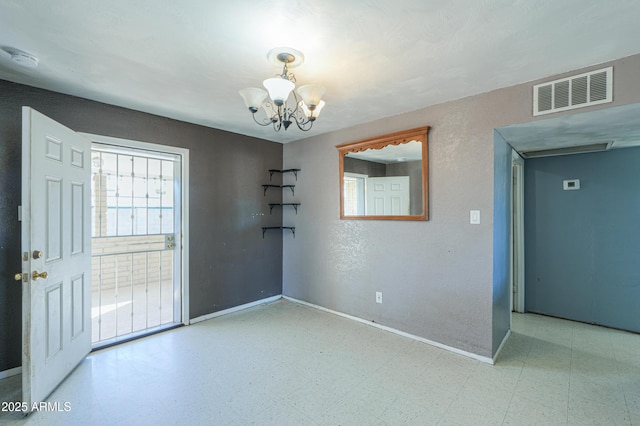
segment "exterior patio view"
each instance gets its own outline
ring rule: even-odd
[[[174,322],[179,315],[175,308],[174,296],[181,297],[174,290],[174,235],[174,162],[134,151],[127,154],[97,149],[92,152],[92,343],[106,342]]]

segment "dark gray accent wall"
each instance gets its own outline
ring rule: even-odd
[[[505,290],[505,269],[509,262],[508,240],[505,236],[504,214],[509,207],[509,199],[504,194],[510,173],[503,147],[496,147],[494,128],[544,119],[549,117],[532,117],[532,86],[538,83],[614,65],[614,103],[583,108],[581,112],[640,102],[640,87],[637,83],[637,71],[640,66],[640,54],[611,62],[430,107],[286,144],[284,148],[284,168],[301,167],[310,178],[298,182],[296,193],[305,194],[304,212],[296,217],[296,238],[284,239],[283,291],[285,295],[381,324],[464,351],[485,357],[492,357],[507,333],[506,323],[510,309]],[[338,154],[336,145],[429,124],[429,222],[416,222],[339,220]],[[469,210],[481,210],[481,225],[469,225]],[[375,303],[375,291],[383,291],[383,304]],[[321,118],[314,127],[322,130]]]
[[[386,176],[410,176],[410,215],[420,215],[423,213],[422,202],[422,161],[406,161],[403,162],[387,164],[386,171]]]
[[[386,166],[382,163],[369,161],[353,158],[348,157],[344,157],[344,171],[346,172],[362,174],[373,177],[381,177],[385,176],[386,170]]]
[[[525,164],[525,249],[526,256],[525,273],[526,310],[591,323],[640,332],[640,271],[638,264],[640,249],[640,148],[627,148],[606,152],[543,158],[527,160]],[[563,180],[580,178],[580,190],[563,191]]]
[[[267,202],[277,202],[283,198],[279,192],[264,195],[261,185],[269,182],[268,168],[282,168],[282,145],[266,141],[43,90],[4,81],[0,82],[0,371],[21,365],[21,285],[13,281],[13,275],[21,270],[20,225],[17,219],[17,208],[21,199],[21,105],[29,106],[77,131],[186,148],[190,149],[190,234],[185,240],[190,249],[190,317],[194,318],[246,303],[281,294],[282,278],[282,239],[280,235],[268,234],[262,239],[261,226],[282,225],[282,212],[276,208],[270,216]],[[274,184],[282,178],[278,175],[273,175]]]

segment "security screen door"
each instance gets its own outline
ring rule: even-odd
[[[181,267],[179,250],[180,242],[180,155],[135,149],[93,143],[92,152],[91,215],[92,255],[92,342],[95,347],[127,339],[172,326],[181,322]]]

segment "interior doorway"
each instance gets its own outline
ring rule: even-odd
[[[183,240],[187,207],[186,186],[187,151],[181,149],[89,135],[92,142],[91,222],[92,274],[92,345],[95,349],[187,323],[188,282],[185,278],[185,254]]]

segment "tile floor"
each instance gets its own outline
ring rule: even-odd
[[[171,279],[165,286],[164,295],[158,290],[159,286],[151,286],[146,290],[145,285],[121,286],[116,299],[114,288],[105,289],[101,292],[96,289],[92,289],[92,344],[98,344],[111,343],[119,339],[127,339],[132,333],[143,332],[156,327],[174,324],[173,295],[171,291]]]
[[[50,402],[70,403],[70,412],[37,412],[24,419],[14,414],[0,413],[0,424],[19,425],[353,425],[640,425],[640,335],[530,314],[513,316],[513,332],[495,367],[341,317],[287,301],[279,301],[92,353],[49,398]],[[19,376],[0,381],[0,395],[14,399],[9,388],[19,382]]]

